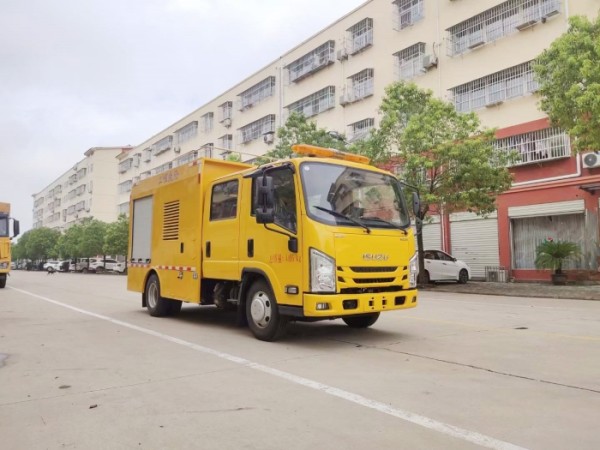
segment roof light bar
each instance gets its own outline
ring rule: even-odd
[[[294,144],[291,149],[297,154],[309,156],[329,158],[336,158],[363,164],[369,164],[370,160],[368,157],[351,153],[339,151],[339,150],[304,144]]]

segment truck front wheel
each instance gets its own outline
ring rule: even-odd
[[[379,317],[380,313],[375,313],[356,316],[344,317],[343,320],[349,327],[354,328],[365,328],[369,327],[375,323]]]
[[[288,318],[280,315],[274,295],[268,284],[263,280],[257,280],[251,287],[248,292],[246,299],[246,314],[249,327],[256,338],[265,341],[274,341],[281,337],[284,333],[288,322]]]
[[[5,274],[1,274],[0,277],[0,288],[5,288],[7,279],[7,275]]]
[[[160,291],[160,284],[156,274],[151,274],[147,282],[145,294],[146,296],[146,306],[151,316],[158,317],[162,317],[168,315],[170,311],[170,305],[169,301],[161,296]]]

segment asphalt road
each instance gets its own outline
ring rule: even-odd
[[[286,337],[278,343],[256,341],[247,329],[235,327],[234,314],[186,304],[177,318],[152,318],[141,307],[139,294],[127,292],[125,276],[112,275],[54,274],[15,271],[0,294],[0,448],[5,449],[401,449],[600,449],[600,302],[496,296],[430,291],[422,291],[418,309],[385,313],[370,330],[352,330],[339,321],[292,324]]]

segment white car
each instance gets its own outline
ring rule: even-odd
[[[61,267],[62,261],[50,260],[43,264],[43,269],[50,272],[53,271],[60,271]]]
[[[90,258],[88,270],[91,271],[103,271],[101,270],[109,271],[113,271],[123,273],[125,269],[125,263],[116,261],[117,260],[107,258],[106,260],[99,258]]]
[[[465,262],[458,260],[450,255],[440,250],[424,250],[424,265],[425,269],[424,282],[427,283],[439,281],[456,281],[459,283],[464,284],[468,282],[471,276],[471,269]]]

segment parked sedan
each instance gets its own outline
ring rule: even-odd
[[[465,262],[461,261],[442,251],[438,250],[424,250],[424,262],[425,270],[424,281],[427,283],[439,281],[456,281],[462,284],[467,283],[471,275],[471,269]]]

